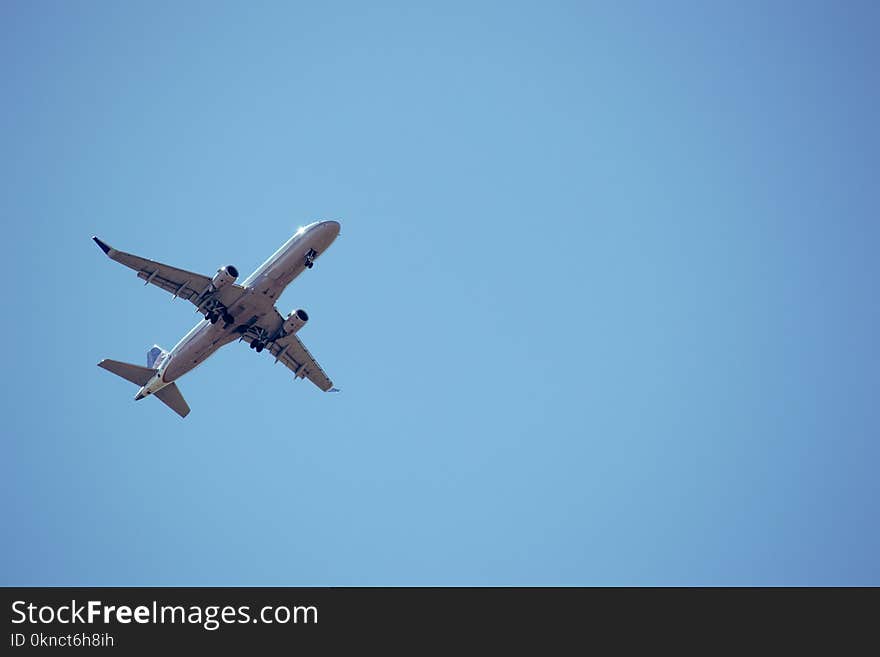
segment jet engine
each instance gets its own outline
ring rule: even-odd
[[[212,285],[215,290],[219,290],[229,284],[234,283],[238,276],[238,271],[233,265],[227,265],[220,268],[212,280]]]
[[[302,309],[296,309],[298,310],[291,311],[287,318],[284,322],[283,327],[284,332],[289,335],[295,333],[305,325],[309,318],[307,313]]]

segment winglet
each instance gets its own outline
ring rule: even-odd
[[[341,392],[341,390],[337,388],[334,387],[327,391],[333,393],[337,393]]]
[[[105,254],[109,254],[112,249],[110,246],[101,240],[96,236],[91,237],[95,243],[100,247]]]

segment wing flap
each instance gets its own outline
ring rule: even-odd
[[[154,285],[177,297],[196,303],[201,294],[209,289],[210,279],[204,284],[204,276],[191,277],[183,270],[176,270],[166,266],[164,267],[157,267],[151,270],[137,270],[137,276],[146,282]]]
[[[282,362],[287,368],[294,372],[296,378],[307,378],[319,388],[324,391],[330,391],[333,387],[333,383],[305,346],[296,335],[290,335],[276,340],[268,349],[278,362]]]

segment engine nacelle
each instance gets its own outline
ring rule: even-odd
[[[215,290],[219,290],[229,284],[234,283],[238,276],[238,271],[233,265],[227,265],[220,268],[212,280],[212,285]]]
[[[307,313],[302,309],[298,309],[293,311],[292,310],[284,322],[283,327],[284,332],[289,335],[295,333],[305,325],[309,318]]]

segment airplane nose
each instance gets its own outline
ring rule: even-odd
[[[341,228],[341,224],[338,221],[332,220],[321,221],[321,228],[326,231],[331,232],[334,236],[339,234]]]

